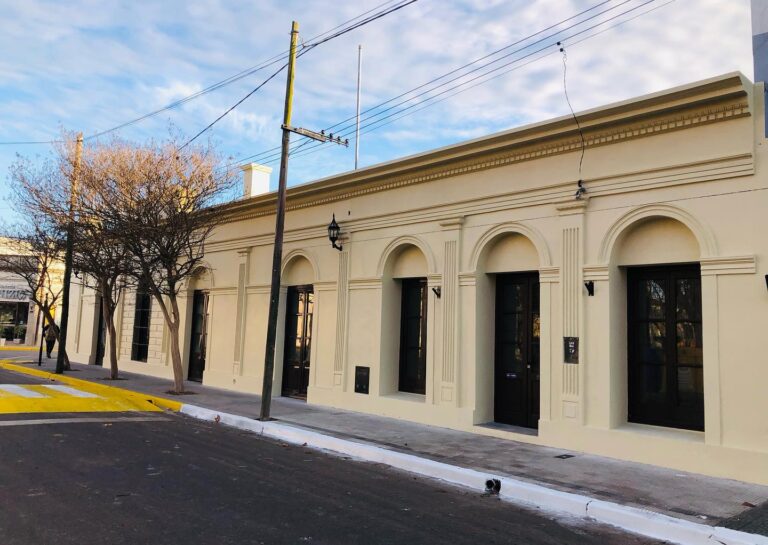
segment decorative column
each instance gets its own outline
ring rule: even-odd
[[[561,374],[562,416],[563,420],[584,423],[585,413],[583,389],[584,365],[584,349],[586,344],[584,341],[583,294],[584,289],[582,280],[584,215],[586,210],[588,198],[568,201],[557,206],[562,228],[561,283],[562,318],[562,328],[563,336],[561,352],[562,359]]]
[[[555,369],[559,370],[560,364],[558,353],[552,354],[552,330],[554,307],[552,299],[559,281],[559,267],[545,267],[539,269],[540,297],[540,322],[539,327],[540,339],[540,421],[547,422],[553,419],[553,383],[552,376]],[[559,346],[558,342],[555,346]]]
[[[720,326],[719,321],[720,277],[726,275],[755,275],[757,271],[755,255],[745,255],[743,256],[729,256],[705,257],[700,260],[701,272],[701,291],[703,334],[703,369],[704,375],[705,443],[712,445],[721,445],[723,440],[723,419],[721,385],[722,373],[720,359],[719,336]]]
[[[342,242],[342,249],[339,253],[337,283],[336,287],[337,297],[336,334],[334,356],[333,381],[333,388],[346,390],[346,382],[344,378],[344,371],[346,367],[348,328],[349,275],[350,253],[350,243],[348,239]]]
[[[457,391],[458,387],[458,357],[460,334],[458,326],[459,266],[463,217],[458,217],[439,222],[444,234],[444,256],[441,292],[442,310],[442,365],[440,369],[436,370],[439,374],[439,395],[435,397],[437,403],[456,406],[458,399]]]
[[[249,282],[250,260],[251,248],[248,248],[237,251],[238,257],[238,273],[236,323],[232,374],[235,376],[242,376],[243,372],[243,363],[245,348],[245,337],[247,301],[247,292],[246,288]]]

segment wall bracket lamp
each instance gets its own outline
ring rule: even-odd
[[[333,215],[332,222],[328,226],[328,237],[332,244],[332,247],[340,251],[342,250],[342,245],[340,244],[337,245],[337,241],[339,240],[340,232],[340,227],[336,221],[334,213]]]
[[[594,281],[589,281],[585,282],[584,285],[587,291],[589,297],[594,296]]]
[[[434,294],[435,294],[437,298],[441,298],[441,286],[435,286],[437,287],[432,287],[432,290]]]

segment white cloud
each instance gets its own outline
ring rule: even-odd
[[[287,49],[291,18],[299,19],[304,40],[379,4],[380,0],[336,3],[294,0],[253,2],[240,0],[122,2],[31,0],[7,4],[0,25],[0,48],[8,53],[0,62],[0,141],[56,137],[60,125],[90,133],[114,126],[203,88]],[[358,43],[363,43],[363,108],[372,106],[598,3],[594,0],[420,0],[413,5],[319,47],[298,60],[293,124],[318,129],[354,115]],[[735,70],[751,75],[751,36],[748,0],[679,0],[577,45],[568,45],[568,92],[577,111]],[[562,62],[557,50],[552,55],[363,136],[362,164],[389,159],[569,112],[562,91]],[[211,133],[226,155],[242,157],[279,145],[285,80],[282,74],[217,125]],[[271,73],[268,69],[124,131],[125,137],[137,139],[163,135],[169,120],[189,135],[196,133]],[[295,158],[290,169],[295,183],[352,168],[352,152],[329,147],[326,151]],[[41,150],[1,148],[0,169],[5,170],[13,152],[33,153]],[[626,6],[641,5],[644,0],[631,0]]]

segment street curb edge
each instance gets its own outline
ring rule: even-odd
[[[189,404],[181,404],[180,413],[200,420],[217,422],[235,428],[249,431],[292,444],[320,449],[364,461],[380,463],[411,473],[436,479],[466,488],[483,491],[487,479],[498,479],[502,484],[499,496],[502,500],[548,511],[587,519],[617,527],[634,533],[683,545],[768,545],[768,537],[696,523],[643,509],[595,499],[581,495],[557,490],[506,476],[495,475],[386,449],[375,445],[343,439],[273,421],[265,422]]]

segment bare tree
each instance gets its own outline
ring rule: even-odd
[[[63,289],[61,278],[62,272],[62,260],[65,243],[63,233],[43,220],[38,221],[33,217],[23,224],[14,227],[4,226],[4,240],[7,253],[0,255],[0,270],[13,274],[24,280],[28,286],[31,300],[39,309],[49,324],[54,327],[57,340],[59,331],[55,324],[53,312],[60,299]],[[66,348],[60,345],[58,350],[64,352],[65,368],[70,369]]]
[[[115,326],[115,313],[122,289],[129,282],[131,269],[134,262],[119,234],[95,213],[102,203],[101,188],[110,178],[112,171],[119,167],[124,156],[124,146],[115,141],[91,146],[85,150],[80,161],[77,184],[72,184],[76,162],[74,140],[74,135],[64,133],[60,144],[55,148],[53,157],[37,167],[28,160],[20,157],[11,167],[11,179],[15,204],[26,218],[41,218],[46,224],[46,232],[55,232],[64,240],[68,229],[72,226],[74,237],[73,267],[80,275],[83,286],[94,289],[100,296],[103,317],[109,339],[110,374],[112,379],[118,378],[117,337]]]
[[[170,346],[175,393],[184,393],[184,380],[180,346],[181,318],[178,297],[183,286],[203,264],[205,244],[215,226],[222,220],[222,210],[214,206],[232,186],[233,172],[219,167],[218,157],[211,147],[180,147],[174,139],[159,143],[151,143],[140,147],[114,141],[111,148],[113,160],[107,177],[98,180],[98,187],[88,187],[89,176],[83,176],[83,190],[91,195],[92,202],[83,202],[83,213],[90,217],[90,221],[109,228],[111,232],[116,233],[131,256],[132,264],[128,273],[151,294],[161,310],[170,333]]]

